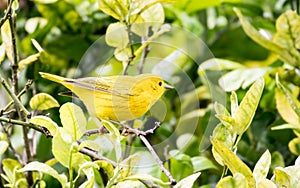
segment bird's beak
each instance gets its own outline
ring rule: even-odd
[[[165,89],[174,89],[174,87],[170,85],[166,84],[164,86]]]

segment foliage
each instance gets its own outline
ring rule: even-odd
[[[300,25],[299,6],[297,1],[251,0],[204,0],[200,3],[196,0],[175,1],[171,0],[93,0],[85,1],[45,0],[25,1],[7,0],[7,4],[0,7],[3,13],[0,22],[1,31],[0,62],[1,96],[0,125],[1,187],[179,187],[299,187],[300,123]],[[91,117],[75,95],[71,98],[57,94],[70,96],[66,89],[39,76],[38,72],[49,72],[71,78],[125,74],[134,75],[149,72],[157,74],[176,88],[167,92],[144,117],[129,122],[112,122]]]

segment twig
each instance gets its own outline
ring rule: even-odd
[[[129,45],[131,53],[131,55],[128,59],[125,66],[123,71],[123,75],[127,75],[128,67],[129,69],[130,64],[135,57],[136,57],[135,54],[133,46],[133,42],[132,37],[131,27],[130,23],[128,23],[126,24],[127,30],[129,41]]]
[[[12,119],[3,117],[0,117],[0,121],[9,123],[17,125],[22,125],[20,126],[31,128],[42,133],[44,133],[43,128],[37,125],[29,123],[22,121]]]
[[[96,160],[104,160],[110,163],[111,165],[112,163],[112,166],[116,167],[117,165],[117,163],[103,156],[98,155],[97,152],[94,151],[86,148],[81,148],[79,152],[89,156],[93,159]]]
[[[25,86],[19,93],[16,97],[19,98],[25,93],[26,93],[32,84],[33,82],[32,80],[28,80]],[[4,112],[8,110],[10,106],[14,103],[14,100],[10,101],[2,110],[1,108],[0,115],[0,116],[4,114]]]
[[[16,95],[13,93],[9,87],[8,83],[1,77],[0,76],[1,83],[4,87],[5,89],[8,93],[13,99],[14,102],[21,110],[26,116],[28,119],[31,115],[29,111],[27,111],[27,110]]]
[[[0,122],[0,123],[2,127],[3,132],[5,133],[8,139],[7,138],[8,145],[13,154],[18,160],[19,161],[21,162],[22,160],[21,156],[17,152],[13,146],[10,139],[10,135],[6,129],[2,122]]]
[[[9,16],[12,4],[13,1],[9,1],[8,4],[8,5],[5,11],[5,15],[1,18],[0,23],[0,29],[2,26],[8,18]]]
[[[146,61],[146,58],[148,54],[150,51],[149,45],[148,45],[143,49],[142,53],[140,63],[138,67],[138,74],[142,74],[143,73],[143,69]],[[146,42],[147,41],[147,37],[142,37],[142,44]]]
[[[164,167],[163,163],[160,159],[158,155],[156,153],[152,146],[148,141],[144,135],[138,135],[139,137],[145,145],[155,159],[158,164],[160,167],[160,168],[168,178],[171,183],[171,185],[175,185],[176,184],[176,180],[172,177],[171,173]]]

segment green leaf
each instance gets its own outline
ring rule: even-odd
[[[276,21],[276,29],[277,31],[272,40],[275,43],[279,46],[288,50],[289,50],[290,55],[292,55],[296,60],[298,63],[300,60],[300,55],[298,51],[299,48],[300,50],[300,16],[295,12],[291,10],[289,10],[284,13],[280,15]]]
[[[266,178],[269,171],[269,170],[271,163],[271,155],[267,149],[262,156],[260,158],[256,164],[253,171],[253,175],[256,181],[259,181],[260,179],[264,179]]]
[[[274,172],[275,178],[275,183],[276,183],[278,187],[291,187],[290,183],[290,179],[291,179],[289,175],[289,174],[286,173],[282,167],[279,167],[275,169],[275,174]]]
[[[122,49],[126,48],[129,43],[128,31],[126,25],[120,22],[115,22],[117,23],[113,23],[108,26],[105,37],[106,43],[110,46]]]
[[[276,106],[278,111],[284,120],[291,124],[296,125],[300,125],[300,108],[297,104],[296,100],[286,88],[286,87],[281,84],[279,80],[278,75],[276,75],[276,83],[278,88],[276,88],[275,92]]]
[[[296,155],[300,155],[300,138],[295,138],[291,140],[288,145],[289,149],[292,153]]]
[[[198,69],[198,74],[201,75],[201,71],[202,72],[206,70],[213,70],[217,71],[226,70],[232,70],[244,68],[246,67],[237,62],[228,60],[227,59],[213,58],[212,58],[207,60],[202,63],[201,64]]]
[[[0,63],[2,63],[4,61],[5,57],[5,46],[6,45],[2,44],[0,46]]]
[[[238,98],[236,92],[232,91],[230,97],[231,111],[231,116],[234,117],[235,117],[236,110],[237,110],[239,105],[238,102]]]
[[[71,166],[74,167],[75,165],[75,167],[85,162],[85,160],[83,156],[83,154],[76,152],[78,151],[73,151],[73,144],[76,144],[76,142],[73,142],[73,139],[71,135],[64,129],[60,127],[59,126],[56,132],[57,133],[53,136],[52,143],[52,152],[54,156],[57,160],[59,162],[64,166],[68,168],[70,167],[70,158],[72,158],[72,162]]]
[[[211,169],[219,169],[216,166],[209,158],[201,156],[198,156],[191,158],[193,166],[194,172],[194,173],[197,172],[204,170]]]
[[[73,103],[66,103],[60,108],[59,113],[60,111],[60,118],[64,129],[69,132],[72,136],[73,137],[73,141],[76,141],[81,138],[86,131],[87,121],[85,117],[81,108]]]
[[[104,169],[108,177],[108,179],[112,178],[114,174],[114,168],[111,163],[108,162],[103,160],[98,160],[93,162],[99,166],[97,167]]]
[[[31,55],[26,58],[21,60],[20,62],[19,60],[19,67],[17,68],[21,69],[26,66],[29,65],[34,62],[37,61],[40,56],[40,53],[36,53],[36,54]]]
[[[58,172],[54,169],[46,164],[39,162],[35,161],[27,164],[22,168],[18,170],[18,172],[35,171],[41,172],[45,174],[47,174],[51,176],[59,181],[63,187],[67,184],[67,179],[66,175],[62,174],[58,174]]]
[[[95,163],[91,162],[86,162],[81,165],[80,166],[79,170],[77,171],[79,172],[78,176],[79,178],[80,173],[83,171],[86,176],[87,180],[78,187],[80,188],[92,188],[94,186],[95,176],[93,169],[94,168],[98,169],[96,168],[98,167]]]
[[[156,183],[158,183],[162,185],[167,185],[171,184],[169,182],[165,182],[160,179],[154,177],[149,174],[133,174],[135,175],[131,175],[123,178],[121,181],[130,180],[143,180],[152,181]]]
[[[35,116],[30,119],[30,123],[34,124],[47,128],[51,134],[51,135],[55,135],[56,133],[56,131],[58,127],[58,125],[50,118],[49,117],[40,115],[41,116]]]
[[[99,9],[105,13],[113,17],[118,20],[123,21],[124,21],[127,14],[128,14],[128,9],[125,7],[129,7],[129,1],[117,0],[98,0]]]
[[[143,185],[140,181],[136,180],[124,180],[126,181],[119,182],[116,184],[114,188],[140,188],[144,187],[144,183]]]
[[[248,183],[244,175],[240,173],[234,173],[234,175],[232,176],[228,176],[224,178],[221,179],[216,186],[216,188],[248,188]]]
[[[85,140],[81,142],[79,146],[79,150],[80,149],[85,147],[93,150],[98,151],[101,149],[101,145],[98,143],[94,141],[90,140]]]
[[[235,119],[235,123],[233,128],[238,135],[241,135],[247,130],[251,123],[258,105],[264,88],[264,80],[262,77],[255,81],[255,82],[250,88],[242,100],[237,110],[236,109]]]
[[[267,69],[265,68],[243,68],[241,69],[237,69],[227,73],[220,78],[219,80],[219,84],[225,91],[229,92],[234,91],[240,88],[244,89],[251,85],[254,81],[263,76],[267,71]]]
[[[213,146],[215,150],[220,156],[221,157],[223,162],[229,169],[232,173],[232,174],[239,173],[243,175],[247,180],[249,187],[255,187],[255,180],[251,171],[248,166],[244,163],[230,150],[222,143],[213,137],[211,140]]]
[[[120,135],[121,137],[119,130],[120,129],[117,129],[115,125],[109,121],[105,120],[102,120],[103,127],[104,125],[105,127],[109,132],[110,133],[115,137],[117,138],[115,139],[120,139]]]
[[[247,20],[242,14],[240,10],[236,8],[234,8],[234,10],[237,15],[246,34],[253,40],[257,43],[265,48],[274,52],[277,54],[279,54],[281,59],[288,62],[293,65],[297,65],[297,60],[290,54],[289,49],[286,49],[279,46],[275,43],[263,37]]]
[[[5,177],[6,181],[7,181],[11,184],[15,184],[17,180],[23,179],[24,178],[25,180],[25,175],[20,173],[16,173],[17,170],[23,167],[22,166],[17,160],[16,160],[8,158],[2,160],[2,165],[3,171],[6,176]],[[3,177],[4,177],[2,173],[1,175]]]
[[[1,33],[3,44],[5,47],[5,51],[7,56],[10,61],[10,62],[14,62],[12,47],[12,39],[10,25],[9,20],[8,21],[7,19],[1,27]]]
[[[164,12],[163,8],[161,4],[158,3],[148,8],[140,14],[134,15],[132,16],[134,21],[134,22],[131,27],[131,31],[140,36],[148,37],[149,35],[149,28],[151,28],[153,32],[154,33],[158,31],[160,27],[163,23],[165,18],[164,16]],[[142,5],[142,3],[137,3],[140,5]]]
[[[50,95],[46,93],[40,93],[36,95],[35,95],[31,98],[29,103],[31,108],[34,110],[45,110],[56,107],[59,107],[59,103]]]
[[[175,188],[192,188],[194,183],[201,174],[201,172],[199,172],[194,174],[193,174],[179,181],[174,187]]]
[[[7,141],[0,140],[0,156],[6,151],[9,145]]]

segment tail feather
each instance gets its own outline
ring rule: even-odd
[[[63,77],[55,75],[48,73],[43,72],[39,72],[39,73],[43,78],[59,83],[63,83],[67,81],[67,79]]]

